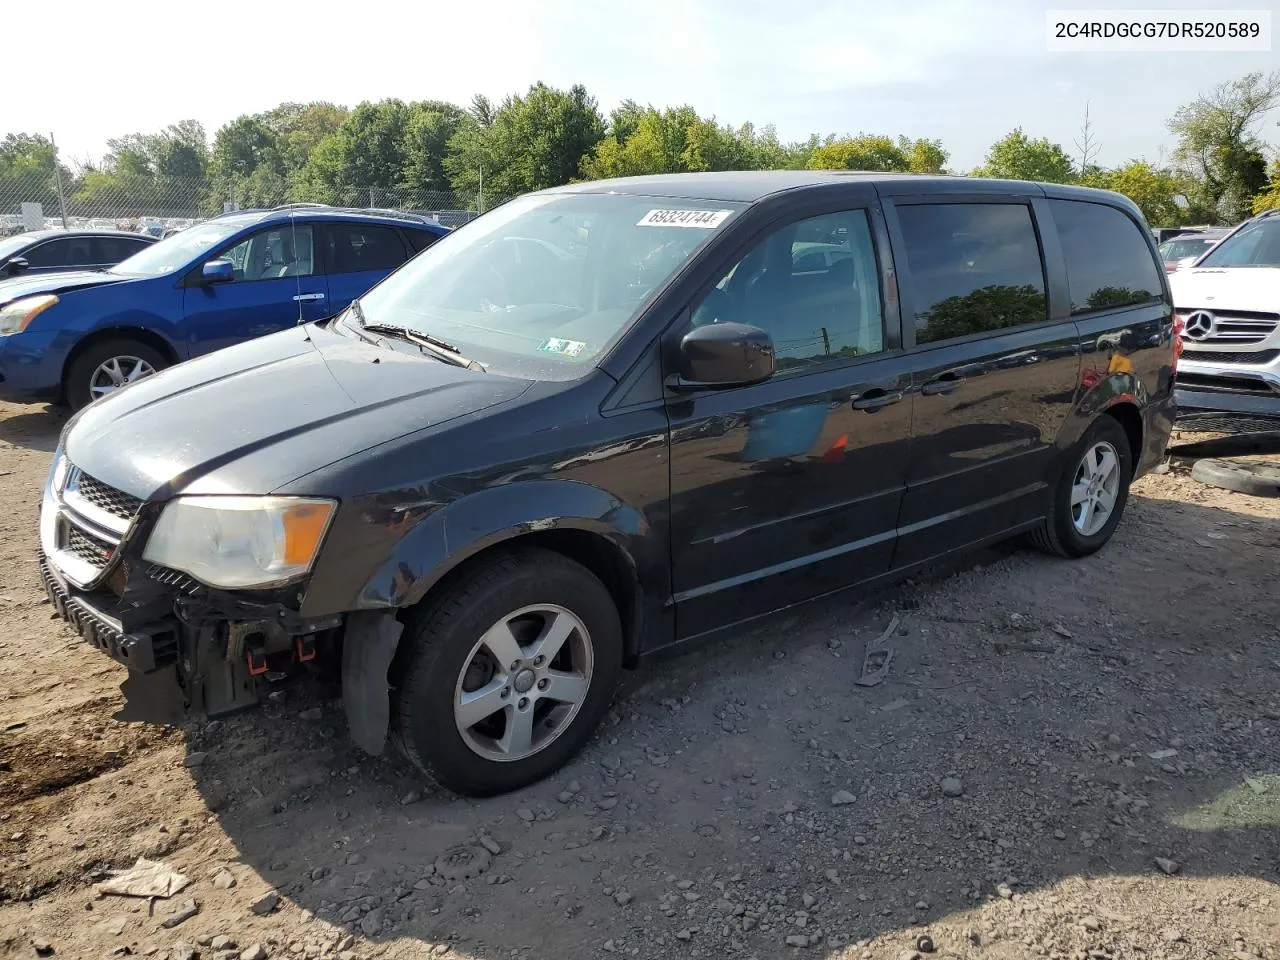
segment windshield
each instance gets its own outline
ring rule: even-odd
[[[2,262],[28,245],[36,238],[30,234],[19,234],[14,236],[8,237],[0,240],[0,262]]]
[[[245,227],[243,220],[231,219],[205,222],[150,245],[111,268],[109,272],[134,276],[160,276],[171,272],[187,264],[199,255]]]
[[[1170,262],[1201,255],[1217,242],[1217,238],[1207,238],[1203,237],[1193,238],[1181,237],[1164,242],[1159,249],[1162,258],[1165,262]]]
[[[1196,267],[1280,267],[1280,217],[1272,217],[1246,226],[1216,246],[1198,263]]]
[[[626,327],[642,304],[744,205],[607,194],[549,194],[528,196],[511,201],[446,236],[383,281],[360,300],[365,322],[403,327],[447,341],[466,356],[503,371],[538,379],[577,379]]]

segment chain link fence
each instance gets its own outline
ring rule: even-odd
[[[450,192],[407,188],[302,186],[293,184],[250,181],[232,186],[212,180],[191,180],[168,177],[130,176],[89,171],[81,176],[25,176],[0,178],[0,237],[35,229],[120,229],[162,236],[230,210],[271,208],[289,203],[310,203],[354,208],[394,210],[419,214],[451,227],[463,224],[497,202],[496,198],[460,195]]]

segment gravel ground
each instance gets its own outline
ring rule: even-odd
[[[554,779],[509,797],[475,802],[428,791],[401,762],[365,757],[347,743],[340,706],[314,683],[285,688],[261,710],[186,730],[119,723],[121,669],[75,639],[43,602],[33,566],[35,511],[60,419],[44,409],[0,405],[0,495],[7,504],[0,541],[0,956],[231,958],[701,958],[1115,957],[1280,957],[1280,597],[1273,578],[1280,563],[1280,500],[1254,499],[1197,484],[1182,466],[1140,482],[1115,541],[1097,557],[1072,564],[1008,547],[870,597],[829,601],[728,642],[629,675],[604,728],[582,755]],[[162,861],[190,882],[172,897],[147,900],[99,894],[94,885],[142,856]],[[891,674],[879,687],[855,687],[863,650],[898,617]]]

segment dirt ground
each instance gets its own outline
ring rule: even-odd
[[[0,957],[453,958],[909,958],[914,952],[962,958],[1280,958],[1280,503],[1203,487],[1178,466],[1138,484],[1116,540],[1095,558],[1072,564],[1009,547],[868,598],[831,600],[731,642],[646,668],[628,679],[604,727],[581,757],[554,779],[509,797],[478,802],[430,792],[394,757],[368,759],[347,743],[340,707],[304,684],[281,691],[261,710],[186,730],[117,722],[123,672],[52,619],[33,564],[36,507],[60,421],[55,412],[0,406],[0,851]],[[163,861],[191,882],[168,900],[99,896],[94,885],[142,856]],[[897,617],[895,661],[880,687],[855,687],[864,647]]]

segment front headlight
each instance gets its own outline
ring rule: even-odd
[[[64,452],[63,447],[60,443],[55,452],[48,479],[48,486],[54,493],[61,493],[65,483],[69,465]]]
[[[0,308],[0,336],[17,334],[23,332],[29,324],[37,315],[58,303],[59,299],[56,295],[46,294],[23,298],[12,302]]]
[[[177,498],[166,506],[144,549],[144,560],[184,572],[209,585],[226,589],[267,587],[292,580],[310,571],[335,509],[334,501],[286,497],[247,497],[197,496]]]

